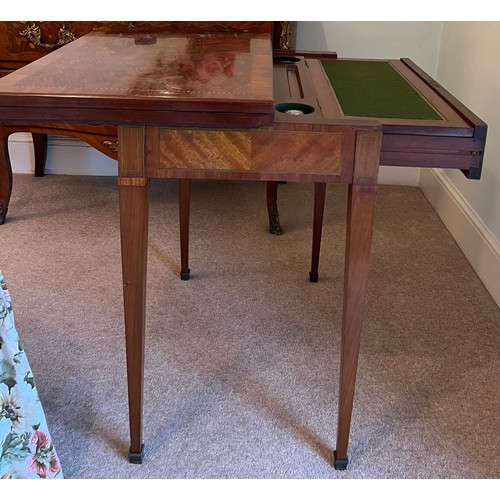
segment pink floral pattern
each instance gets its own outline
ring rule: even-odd
[[[63,477],[60,463],[48,430],[46,420],[26,355],[21,345],[15,327],[11,299],[1,272],[0,273],[0,479],[23,478],[39,478],[46,479]]]
[[[41,478],[54,478],[61,470],[58,458],[47,432],[36,430],[33,434],[30,440],[30,448],[32,455],[29,456],[26,463],[28,469],[32,471]]]

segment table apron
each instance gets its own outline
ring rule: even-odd
[[[248,180],[284,180],[310,182],[352,182],[354,159],[352,152],[354,143],[357,139],[357,130],[350,127],[333,127],[329,130],[305,130],[281,129],[276,127],[255,129],[176,129],[164,127],[147,127],[145,132],[146,170],[145,175],[149,178],[200,178]],[[136,167],[131,168],[124,165],[121,175],[136,175]],[[132,135],[136,132],[125,132]]]

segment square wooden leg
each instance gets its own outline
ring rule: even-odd
[[[132,463],[142,463],[144,448],[142,441],[142,422],[145,332],[146,280],[147,260],[148,224],[148,210],[149,206],[148,187],[146,179],[119,179],[119,197],[124,306],[127,364],[130,431],[131,444],[129,458]]]
[[[369,263],[375,208],[377,186],[371,186],[349,185],[344,286],[344,301],[341,346],[341,359],[338,418],[337,445],[334,455],[335,459],[334,464],[335,468],[342,470],[347,467],[348,459],[347,453],[360,345],[363,311],[368,280]]]

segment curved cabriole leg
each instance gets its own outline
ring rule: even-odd
[[[277,206],[277,199],[278,181],[267,181],[267,206],[269,222],[269,229],[271,234],[278,235],[283,235],[283,230],[279,220],[279,214]]]
[[[38,177],[44,176],[47,151],[47,134],[33,133],[32,134],[33,143],[34,147],[35,169],[35,176]]]
[[[0,225],[5,222],[11,195],[12,189],[12,171],[9,154],[8,145],[8,141],[9,133],[0,126]]]
[[[189,227],[190,205],[190,187],[191,179],[179,179],[179,211],[180,233],[181,263],[181,270],[180,274],[181,280],[190,280],[189,257]]]
[[[326,188],[326,183],[314,183],[314,206],[313,229],[312,256],[311,263],[311,270],[309,274],[310,282],[317,282],[319,278],[318,268],[322,234],[323,219],[325,202]]]

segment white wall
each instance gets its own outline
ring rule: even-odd
[[[481,182],[469,182],[459,173],[455,171],[443,173],[465,198],[496,237],[500,240],[500,170],[499,166],[500,146],[500,22],[464,22],[456,23],[448,22],[444,27],[437,77],[439,82],[470,108],[488,124],[488,140]]]
[[[421,188],[454,237],[496,301],[500,306],[500,139],[500,22],[445,22],[443,28],[437,75],[437,80],[476,114],[489,125],[481,181],[469,181],[458,171],[422,171]]]
[[[311,22],[305,21],[298,23],[297,36],[297,48],[301,50],[328,50],[337,52],[339,57],[382,58],[395,58],[408,57],[433,77],[435,77],[437,68],[441,33],[443,23],[435,21],[417,22],[410,21],[404,22],[374,22],[370,21],[358,22]]]

